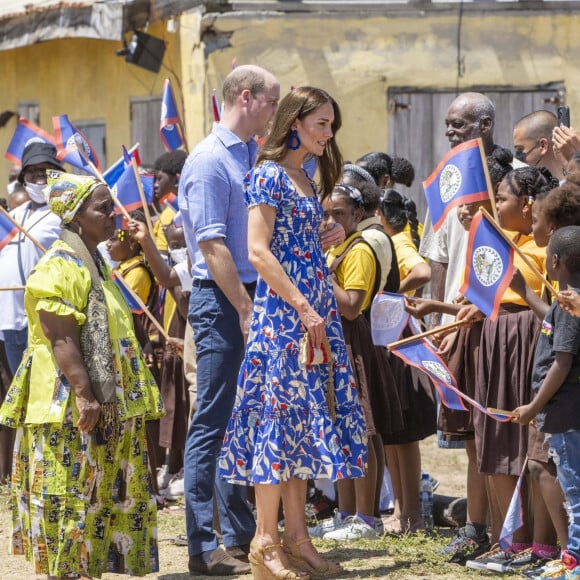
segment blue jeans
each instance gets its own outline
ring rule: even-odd
[[[218,539],[213,531],[214,491],[216,496],[223,543],[227,547],[249,544],[255,532],[255,519],[246,498],[246,488],[228,483],[216,476],[217,461],[226,428],[232,412],[235,399],[237,379],[244,352],[243,336],[240,329],[238,314],[220,289],[209,287],[198,287],[194,286],[191,293],[188,319],[193,328],[197,357],[197,410],[191,422],[185,445],[184,476],[186,511],[186,521],[189,555],[193,556],[218,548]]]
[[[11,374],[14,375],[22,359],[23,354],[27,347],[28,341],[28,328],[26,327],[21,330],[6,330],[2,331],[4,336],[5,350]]]
[[[569,536],[567,550],[580,563],[580,431],[572,430],[567,432],[550,434],[545,436],[550,448],[549,453],[557,467],[557,476],[566,500],[566,505],[569,521]]]

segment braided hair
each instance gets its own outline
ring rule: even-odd
[[[408,223],[410,227],[412,240],[418,250],[420,239],[418,228],[419,224],[416,206],[412,200],[393,189],[388,189],[383,192],[381,200],[380,208],[389,226],[397,233],[401,232]]]
[[[537,196],[558,186],[558,181],[554,179],[550,172],[545,168],[530,166],[520,168],[515,169],[508,173],[504,179],[513,194],[519,197],[526,196],[531,204],[537,197]]]

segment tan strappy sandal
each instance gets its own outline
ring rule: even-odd
[[[343,569],[339,563],[330,562],[324,559],[319,566],[315,567],[308,562],[301,554],[299,547],[312,541],[310,537],[306,537],[299,540],[294,540],[289,537],[284,537],[283,541],[283,545],[289,560],[292,565],[307,572],[312,579],[327,578],[334,578],[339,574],[343,572]]]
[[[248,557],[253,577],[254,580],[310,580],[310,576],[301,570],[297,571],[292,569],[283,568],[274,573],[266,565],[264,561],[264,557],[266,553],[283,547],[281,543],[272,544],[265,546],[259,546],[256,542],[252,541],[250,548],[250,552]]]

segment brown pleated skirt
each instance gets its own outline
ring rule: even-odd
[[[512,304],[502,305],[497,321],[484,320],[481,338],[475,399],[483,405],[506,410],[512,410],[521,405],[528,403],[531,399],[531,373],[536,335],[541,324],[530,309]],[[491,475],[508,475],[519,476],[528,448],[528,427],[513,423],[501,423],[482,413],[474,413],[474,420],[476,447],[479,472]]]
[[[364,413],[367,427],[367,434],[372,435],[376,434],[385,435],[403,429],[403,416],[395,381],[387,355],[387,351],[382,347],[376,347],[372,341],[370,323],[364,315],[360,315],[354,321],[341,317],[344,335],[348,354],[357,386],[360,403]]]

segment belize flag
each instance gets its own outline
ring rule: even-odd
[[[390,351],[408,364],[417,368],[427,374],[432,381],[440,396],[442,403],[450,409],[466,411],[468,410],[463,401],[462,394],[457,388],[455,379],[443,361],[432,346],[424,339],[420,339],[391,348]]]
[[[514,533],[524,525],[523,516],[523,507],[521,491],[523,477],[526,470],[527,459],[519,477],[509,505],[503,525],[500,533],[499,544],[502,550],[506,552],[512,549]]]
[[[464,277],[464,282],[459,292],[475,305],[493,321],[497,318],[500,302],[513,277],[513,267],[514,251],[485,215],[480,210],[473,219],[470,229]]]
[[[54,137],[33,123],[22,117],[19,117],[16,128],[5,154],[5,157],[15,165],[20,166],[23,151],[28,144],[34,142],[45,142],[50,143],[56,146],[56,141]]]
[[[139,303],[135,298],[129,288],[128,284],[120,274],[114,271],[112,273],[112,277],[115,282],[119,288],[124,299],[127,304],[131,310],[135,314],[142,314],[144,311],[142,307]]]
[[[171,85],[170,80],[166,79],[164,85],[161,108],[160,131],[160,137],[165,147],[168,152],[176,150],[184,145],[182,134],[181,124],[174,97]]]
[[[4,209],[4,211],[0,213],[0,250],[2,250],[15,236],[18,232],[16,225],[12,222],[6,214]]]
[[[58,153],[57,158],[73,166],[92,174],[93,172],[90,166],[79,152],[79,147],[82,147],[87,157],[99,172],[101,171],[101,166],[97,156],[92,146],[87,139],[70,121],[67,115],[53,116],[53,127],[56,138]]]
[[[405,309],[405,304],[404,295],[386,292],[378,292],[374,298],[371,307],[371,328],[373,343],[378,346],[386,346],[391,343],[399,340],[403,331],[407,325],[410,317],[409,313]]]
[[[103,178],[109,187],[113,187],[123,173],[125,166],[125,156],[123,155],[103,173]],[[135,159],[137,166],[141,165],[141,161],[138,150],[139,144],[137,144],[129,149],[128,154]]]
[[[145,191],[141,177],[136,173],[136,166],[131,161],[131,156],[123,146],[124,160],[125,167],[121,175],[112,188],[112,194],[116,196],[128,212],[141,208],[143,205],[141,198],[137,176],[141,181],[141,187]],[[151,204],[153,200],[153,188],[148,186],[149,196],[145,195],[147,204]],[[117,207],[116,212],[119,213],[120,211]]]
[[[465,142],[455,147],[448,152],[435,170],[423,183],[434,230],[437,231],[444,221],[449,211],[456,206],[489,199],[486,162],[483,152],[483,147],[479,138]]]

